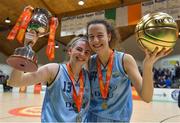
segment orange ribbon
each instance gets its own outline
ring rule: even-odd
[[[49,36],[48,43],[46,50],[46,55],[47,55],[49,60],[51,61],[54,60],[55,56],[54,57],[55,51],[55,41],[54,43],[55,37],[56,29],[58,25],[58,19],[56,17],[52,17],[50,21],[50,32]]]
[[[69,63],[65,66],[67,66],[67,70],[70,77],[71,82],[72,80],[73,91],[73,95],[72,93],[73,99],[77,107],[78,111],[79,112],[80,112],[83,100],[82,102],[83,99],[84,91],[84,81],[82,80],[84,80],[82,72],[82,69],[81,72],[79,74],[79,85],[80,83],[79,93],[77,94],[75,87],[75,81],[74,76]]]
[[[25,32],[27,28],[29,22],[30,22],[32,14],[33,7],[29,6],[27,6],[24,10],[20,16],[17,20],[16,24],[15,25],[9,34],[7,38],[9,40],[14,40],[17,34],[17,39],[21,44],[24,37]]]
[[[98,78],[100,89],[101,95],[103,99],[106,99],[109,92],[110,79],[111,79],[113,65],[114,57],[114,53],[113,50],[109,58],[107,66],[106,78],[106,82],[105,85],[104,85],[102,73],[101,68],[101,64],[99,58],[97,60],[97,66]]]

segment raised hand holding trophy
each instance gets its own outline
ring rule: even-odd
[[[33,72],[37,70],[38,68],[37,61],[37,57],[35,53],[32,49],[32,46],[37,42],[38,38],[42,37],[48,34],[52,29],[49,29],[49,25],[53,22],[50,21],[52,20],[51,18],[52,16],[50,12],[45,9],[41,8],[38,8],[32,9],[32,7],[27,6],[24,11],[18,19],[16,24],[10,33],[9,32],[8,38],[9,40],[13,40],[17,33],[17,40],[20,42],[22,42],[23,37],[24,39],[24,47],[20,47],[15,49],[14,54],[10,56],[7,60],[7,63],[14,68],[21,71],[28,72]],[[32,16],[28,21],[27,18],[29,18],[27,14],[27,9],[32,10]],[[57,28],[58,22],[57,18],[53,17],[54,18],[55,18],[54,22],[56,22],[56,26]],[[50,37],[54,37],[55,33],[52,34],[54,35],[48,36]],[[24,28],[21,28],[23,24],[25,25]],[[51,40],[52,43],[55,40]],[[56,28],[53,30],[55,32],[55,31]],[[30,13],[29,16],[31,15]],[[19,29],[19,33],[18,31]]]

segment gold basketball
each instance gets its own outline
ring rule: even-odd
[[[150,51],[152,52],[157,46],[159,52],[162,48],[166,48],[166,50],[167,50],[174,47],[175,44],[178,37],[178,28],[177,24],[173,18],[169,15],[165,13],[161,12],[155,12],[157,13],[148,14],[142,17],[139,22],[136,26],[135,32],[136,36],[136,39],[141,48],[146,48]]]

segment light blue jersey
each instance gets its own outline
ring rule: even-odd
[[[90,67],[90,80],[92,92],[92,94],[90,106],[90,110],[88,116],[88,121],[91,122],[113,122],[117,121],[122,122],[129,122],[131,117],[132,111],[132,101],[131,84],[123,68],[123,59],[124,53],[120,52],[114,51],[115,55],[114,56],[114,61],[111,79],[110,81],[109,92],[108,98],[105,100],[102,99],[99,86],[97,68],[96,64],[97,54],[92,57],[91,56]],[[104,82],[106,79],[106,72],[107,68],[104,68],[102,64],[101,66]]]
[[[72,83],[68,74],[67,69],[65,64],[61,64],[63,65],[60,65],[59,70],[55,79],[53,83],[47,87],[45,95],[43,104],[42,111],[41,121],[44,122],[75,122],[79,119],[82,119],[82,122],[86,122],[87,120],[87,112],[89,108],[90,100],[90,86],[89,79],[87,71],[86,72],[83,68],[84,82],[84,94],[83,101],[81,109],[82,110],[78,113],[77,109],[72,97],[73,88]],[[75,85],[77,91],[79,89],[79,85]]]

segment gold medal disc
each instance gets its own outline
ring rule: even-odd
[[[103,102],[101,106],[103,110],[104,109],[107,109],[108,107],[107,103],[105,102]]]
[[[78,116],[77,114],[76,121],[78,123],[82,122],[82,118],[79,114]]]

